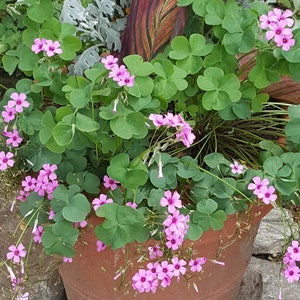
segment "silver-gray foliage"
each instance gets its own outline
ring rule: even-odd
[[[118,5],[115,0],[93,0],[87,7],[83,7],[80,0],[64,0],[63,7],[60,18],[60,21],[70,23],[76,27],[77,33],[83,42],[88,42],[94,45],[87,49],[76,59],[75,65],[71,68],[74,74],[82,74],[82,72],[93,65],[97,61],[99,61],[99,48],[103,48],[115,51],[119,51],[121,48],[120,33],[125,28],[127,19],[122,9],[130,5],[131,0],[120,0]],[[112,20],[116,13],[120,16],[112,22]]]

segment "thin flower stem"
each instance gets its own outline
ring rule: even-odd
[[[0,83],[0,88],[7,90],[8,90],[8,87],[7,87]]]

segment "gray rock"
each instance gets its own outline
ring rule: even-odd
[[[284,217],[285,220],[291,224],[292,220],[287,211],[284,210],[283,212],[276,208],[271,210],[269,214],[268,214],[262,219],[256,239],[254,245],[253,254],[262,254],[266,253],[268,254],[275,255],[281,253],[284,242],[284,236],[290,233],[290,229],[284,226],[281,218]]]
[[[292,283],[288,283],[281,275],[281,263],[274,260],[267,260],[282,252],[282,247],[284,244],[284,239],[285,235],[289,234],[291,230],[295,230],[292,225],[291,229],[283,224],[282,217],[290,224],[292,224],[292,220],[287,211],[282,212],[278,209],[273,209],[268,215],[264,217],[260,225],[254,246],[253,254],[265,259],[258,258],[254,256],[251,259],[247,270],[243,277],[243,279],[237,300],[277,300],[280,292],[283,300],[296,299],[300,299],[300,281]]]

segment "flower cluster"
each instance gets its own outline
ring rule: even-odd
[[[30,103],[26,99],[27,97],[25,93],[21,93],[13,92],[10,96],[7,105],[4,106],[4,110],[2,111],[1,115],[3,119],[4,123],[7,123],[2,133],[3,136],[6,137],[6,145],[14,147],[18,147],[22,143],[23,139],[20,135],[18,130],[14,128],[14,124],[8,124],[12,121],[15,120],[17,113],[22,113],[24,108],[30,107]],[[15,155],[11,152],[8,152],[0,151],[0,170],[2,171],[14,165],[14,160],[12,159]],[[8,128],[9,125],[12,130],[11,132]]]
[[[47,56],[50,57],[54,56],[56,54],[62,54],[62,49],[58,47],[60,47],[60,43],[57,41],[53,41],[49,39],[41,38],[35,38],[34,40],[34,44],[32,45],[31,50],[36,54],[41,53],[39,52],[44,51]]]
[[[164,254],[160,246],[156,244],[152,247],[148,247],[149,253],[149,257],[151,260],[158,259],[158,261],[147,263],[147,269],[139,269],[132,279],[132,287],[140,293],[149,292],[155,293],[159,285],[164,288],[165,288],[171,284],[171,280],[175,277],[179,281],[181,275],[185,275],[187,271],[187,264],[190,268],[190,272],[202,272],[202,265],[206,263],[207,258],[201,257],[194,259],[187,259],[179,258],[176,254],[176,250],[183,244],[183,240],[187,232],[189,219],[189,215],[185,216],[176,208],[183,208],[179,193],[176,191],[173,193],[168,190],[164,194],[160,201],[160,205],[163,207],[167,207],[169,213],[163,224],[165,228],[164,232],[166,237],[166,248],[174,252],[174,254],[170,260],[159,260]],[[224,265],[222,262],[212,261],[212,262]]]
[[[25,177],[25,178],[22,182],[23,190],[20,191],[20,194],[24,195],[27,191],[28,194],[33,191],[37,193],[38,193],[39,196],[47,196],[47,198],[51,201],[53,192],[58,185],[57,175],[55,173],[56,168],[57,170],[57,165],[43,164],[42,168],[39,172],[37,178],[35,178],[29,175]]]
[[[257,176],[252,179],[254,181],[248,185],[248,189],[253,191],[254,195],[255,195],[260,199],[266,204],[270,204],[272,202],[276,201],[277,197],[274,186],[269,186],[269,181],[267,178],[261,179],[261,178]]]
[[[169,214],[163,223],[165,227],[164,234],[165,232],[167,242],[166,243],[167,248],[174,250],[177,250],[182,244],[185,236],[187,232],[189,219],[189,215],[185,216],[176,208],[182,208],[182,203],[180,199],[180,195],[175,191],[172,195],[171,191],[166,191],[164,194],[165,197],[162,198],[160,202],[161,206],[163,207],[167,206]]]
[[[297,262],[300,262],[300,246],[298,242],[299,241],[293,240],[287,250],[283,259],[284,268],[282,272],[282,273],[289,283],[296,282],[294,281],[299,281],[300,277],[300,269],[297,265]]]
[[[262,15],[260,18],[260,25],[262,29],[266,30],[266,39],[269,41],[273,39],[277,47],[282,47],[282,50],[289,51],[291,47],[295,46],[295,40],[293,39],[293,35],[291,27],[294,25],[294,19],[290,18],[293,14],[292,10],[288,10],[283,11],[278,8],[274,8],[273,10],[269,11],[268,15]]]
[[[126,65],[118,65],[118,58],[115,57],[111,55],[109,55],[106,57],[101,59],[101,61],[104,65],[106,69],[110,70],[108,77],[111,78],[118,83],[118,85],[122,87],[123,86],[132,87],[134,84],[134,80],[135,76],[130,74],[130,73],[125,66]]]
[[[21,93],[19,94],[15,92],[13,92],[10,96],[11,99],[8,101],[7,105],[4,106],[5,111],[2,111],[2,117],[5,123],[9,123],[11,121],[15,119],[17,113],[19,113],[23,112],[23,109],[29,107],[30,103],[26,100],[27,97],[25,93]]]
[[[18,273],[15,273],[10,266],[6,265],[10,277],[11,285],[11,289],[15,295],[17,300],[18,299],[22,300],[20,299],[28,300],[29,293],[27,292],[23,294],[22,289],[23,291],[22,283],[23,285],[23,277],[25,272],[24,269],[24,263],[23,259],[26,257],[27,253],[26,249],[22,243],[17,244],[19,245],[12,245],[8,247],[8,251],[6,255],[7,259],[12,261],[14,265],[18,266],[20,268],[19,269]]]
[[[185,121],[181,115],[177,114],[167,113],[166,115],[154,114],[150,114],[148,119],[152,121],[154,126],[158,128],[162,126],[166,126],[169,127],[176,128],[177,132],[176,133],[176,139],[177,141],[181,141],[186,147],[190,147],[195,139],[196,138],[192,131],[192,129],[189,123]]]

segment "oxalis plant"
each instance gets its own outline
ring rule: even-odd
[[[295,81],[299,81],[300,47],[300,35],[297,20],[299,6],[297,1],[285,9],[271,7],[261,2],[254,2],[244,7],[237,1],[208,0],[204,1],[180,0],[178,6],[186,6],[193,22],[187,25],[183,36],[175,36],[165,50],[147,62],[136,53],[122,58],[107,53],[81,75],[73,75],[67,67],[86,49],[73,24],[61,22],[50,1],[19,1],[15,9],[22,10],[21,38],[15,48],[3,50],[1,58],[2,68],[11,76],[17,72],[23,74],[14,87],[7,87],[0,103],[1,115],[1,132],[0,171],[24,169],[19,192],[11,207],[11,211],[19,210],[26,221],[25,230],[8,249],[7,256],[1,263],[8,271],[12,283],[11,294],[17,299],[27,299],[30,294],[26,290],[26,261],[31,249],[22,241],[26,230],[32,231],[34,241],[43,245],[46,254],[60,255],[65,263],[71,263],[75,253],[74,247],[82,231],[89,227],[89,216],[99,216],[99,224],[94,227],[98,240],[94,250],[100,252],[109,247],[114,250],[133,242],[143,243],[152,238],[153,244],[149,249],[149,257],[139,260],[140,268],[131,279],[131,286],[137,293],[154,292],[160,288],[166,288],[179,278],[205,270],[205,263],[224,264],[212,258],[195,255],[191,249],[182,246],[184,240],[197,241],[205,231],[222,229],[228,215],[244,212],[251,214],[251,206],[271,205],[283,208],[299,207],[300,157],[300,106],[275,102],[264,90],[285,75]],[[283,275],[290,283],[300,279],[299,259],[299,237],[296,233],[287,237]]]

